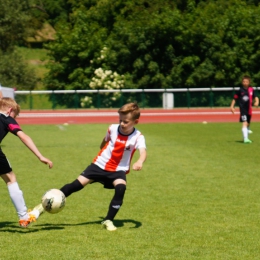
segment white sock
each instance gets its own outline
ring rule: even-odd
[[[8,185],[7,185],[10,197],[13,203],[19,218],[20,219],[26,219],[28,218],[27,209],[23,195],[23,192],[21,191],[17,182],[15,182]]]
[[[247,127],[243,127],[242,130],[244,140],[247,139],[248,139],[248,131]]]

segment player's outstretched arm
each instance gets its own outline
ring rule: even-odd
[[[51,168],[53,167],[53,163],[47,158],[44,157],[37,148],[32,139],[22,131],[18,131],[17,134],[17,135],[24,144],[37,156],[40,161],[46,164]]]
[[[231,103],[230,108],[231,111],[234,115],[235,110],[234,106],[235,106],[236,101],[234,98]]]
[[[144,162],[145,162],[147,156],[146,149],[144,148],[140,148],[139,150],[140,156],[138,160],[133,164],[133,170],[141,170]]]

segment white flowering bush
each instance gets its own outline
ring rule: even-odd
[[[89,87],[94,90],[99,89],[113,90],[114,89],[120,89],[124,87],[124,75],[120,75],[116,72],[114,72],[111,70],[105,70],[101,67],[94,71],[94,76],[89,84]],[[102,93],[102,103],[109,107],[120,98],[120,92],[115,92],[111,93]],[[93,97],[89,96],[87,96],[81,99],[81,106],[84,107],[89,107],[93,106]],[[107,47],[104,47],[101,51],[101,55],[96,59],[99,61],[104,60],[106,57],[106,52],[108,51]],[[95,61],[91,61],[92,64]]]
[[[86,96],[85,97],[81,99],[81,103],[80,103],[82,108],[89,108],[93,107],[93,104],[92,97]]]
[[[101,68],[99,68],[94,71],[95,75],[89,85],[91,89],[106,89],[110,90],[115,89],[119,89],[124,87],[124,75],[120,75],[116,72],[112,72],[111,70],[104,70]]]

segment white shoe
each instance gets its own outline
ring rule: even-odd
[[[35,210],[39,212],[39,216],[44,213],[44,209],[41,203],[39,204],[33,208],[33,211],[35,211]]]
[[[109,231],[114,231],[118,228],[116,228],[111,220],[106,220],[100,223]]]

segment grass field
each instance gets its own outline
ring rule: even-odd
[[[240,123],[220,124],[190,124],[153,124],[139,125],[138,129],[144,133],[148,149],[148,158],[141,172],[131,172],[128,176],[128,184],[124,203],[114,222],[119,229],[113,233],[101,228],[100,222],[106,213],[113,191],[104,189],[98,184],[93,184],[68,198],[65,209],[55,216],[45,212],[30,229],[20,229],[17,224],[17,218],[4,183],[0,182],[1,210],[0,225],[0,259],[92,259],[107,260],[172,259],[176,260],[205,259],[259,259],[260,228],[259,213],[260,186],[259,163],[260,123],[253,123],[252,145],[244,145],[241,141]],[[8,134],[1,146],[17,174],[20,185],[29,208],[38,204],[43,193],[50,188],[59,188],[65,184],[74,180],[91,161],[95,155],[108,125],[101,124],[60,126],[55,125],[33,126],[23,126],[24,131],[32,137],[43,154],[53,160],[54,168],[50,171],[28,151],[18,139]]]
[[[35,72],[35,74],[38,79],[37,86],[36,84],[35,90],[40,90],[44,89],[42,82],[43,79],[48,70],[46,66],[46,62],[48,58],[47,54],[47,50],[42,48],[32,48],[20,47],[16,47],[17,52],[22,56],[24,60]]]

